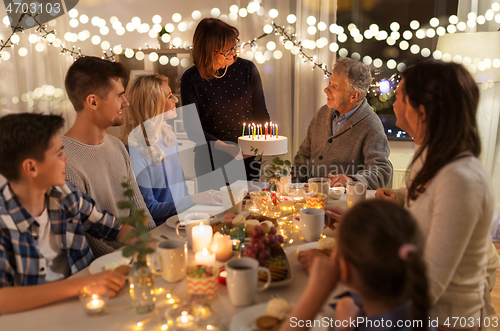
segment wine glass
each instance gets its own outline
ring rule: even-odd
[[[302,184],[292,184],[289,190],[289,196],[293,198],[294,200],[294,216],[298,215],[300,211],[304,207],[306,198],[306,193]]]

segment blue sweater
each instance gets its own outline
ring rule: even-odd
[[[130,156],[134,172],[138,185],[148,209],[157,225],[163,224],[168,218],[184,211],[193,206],[192,197],[187,194],[187,189],[181,163],[179,159],[179,152],[177,142],[171,147],[167,147],[163,140],[156,144],[164,151],[166,156],[162,162],[158,164],[154,164],[138,147],[126,146]]]

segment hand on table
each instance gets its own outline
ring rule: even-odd
[[[351,182],[355,181],[351,178],[342,174],[336,175],[328,174],[328,178],[330,179],[331,183],[330,182],[330,187],[334,187],[339,186],[346,187],[346,184],[350,182]]]
[[[125,284],[125,278],[122,274],[112,271],[107,270],[93,275],[87,276],[90,283],[94,282],[100,285],[104,285],[108,288],[110,293],[110,297],[116,296],[117,292],[123,288]]]
[[[208,191],[203,192],[192,195],[193,204],[202,204],[217,205],[221,205],[222,203],[222,199],[221,195],[219,191],[212,190],[208,190]]]
[[[397,203],[396,200],[396,195],[395,190],[382,188],[378,188],[380,189],[377,189],[375,194],[375,198],[380,199],[381,199],[392,202]]]
[[[326,206],[324,207],[325,213],[325,226],[328,226],[330,229],[335,230],[335,225],[339,223],[340,222],[342,217],[346,212],[346,210],[340,207],[336,206]]]

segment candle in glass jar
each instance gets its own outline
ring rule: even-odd
[[[200,252],[202,249],[207,247],[210,243],[212,239],[212,227],[202,223],[197,226],[194,226],[192,230],[192,242],[193,250],[196,254],[196,252]]]
[[[91,313],[97,313],[103,310],[104,306],[105,306],[105,302],[101,299],[96,298],[89,301],[86,305],[86,309]]]
[[[215,251],[216,257],[217,260],[222,262],[226,261],[232,257],[232,243],[231,238],[229,235],[225,235],[217,239],[216,247],[217,245],[217,247]]]
[[[194,320],[195,320],[193,316],[189,314],[185,311],[184,310],[181,314],[181,316],[178,316],[175,320],[175,325],[177,328],[178,329],[191,329],[194,325]]]
[[[215,254],[210,254],[210,253],[207,248],[202,248],[204,249],[200,252],[195,253],[195,262],[197,265],[201,265],[212,266],[215,262]]]

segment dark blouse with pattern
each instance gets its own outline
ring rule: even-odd
[[[238,137],[242,135],[243,122],[247,124],[246,129],[247,133],[249,123],[262,124],[271,120],[267,110],[260,75],[254,63],[245,59],[239,58],[227,68],[226,74],[222,77],[208,80],[201,78],[197,68],[193,66],[184,73],[181,80],[181,97],[183,105],[195,104],[206,141],[214,141],[219,139],[223,141],[237,142]],[[193,116],[184,116],[184,126],[190,140],[199,143],[203,141],[201,134],[195,128]]]

